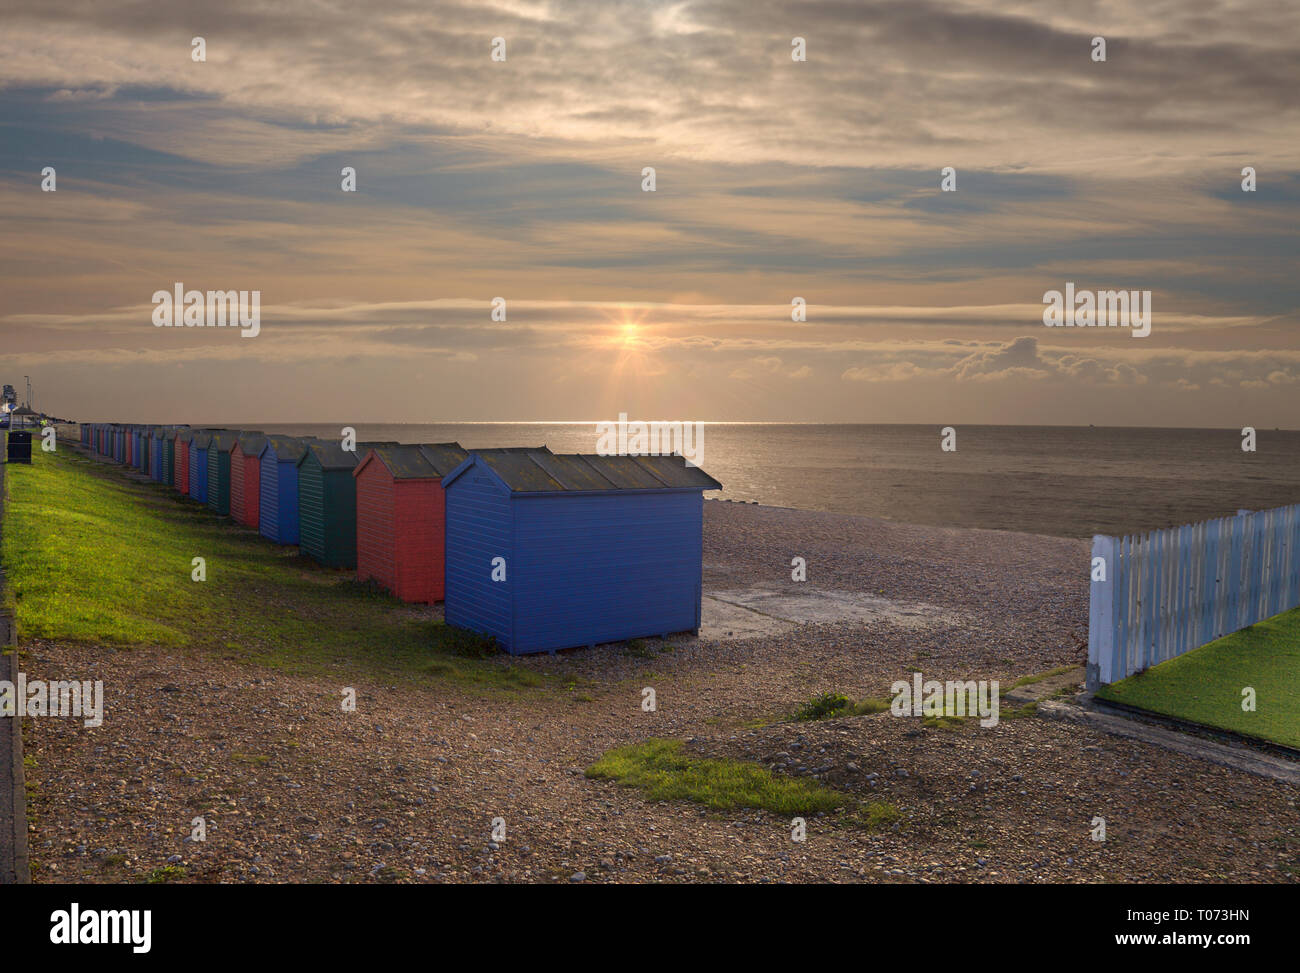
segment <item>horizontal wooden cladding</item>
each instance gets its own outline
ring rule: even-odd
[[[444,593],[444,573],[445,519],[442,487],[437,479],[395,479],[382,463],[370,462],[355,476],[356,555],[359,580],[374,580],[402,601],[426,603],[442,600]]]
[[[247,455],[236,445],[231,454],[231,473],[230,478],[231,504],[231,514],[237,522],[254,529],[259,529],[260,500],[260,465],[258,457]]]
[[[495,637],[507,651],[513,651],[513,586],[516,582],[511,572],[511,504],[508,493],[487,474],[470,470],[451,484],[446,495],[446,591],[445,616],[447,623]],[[491,562],[497,556],[506,558],[506,581],[491,580]]]
[[[184,495],[188,495],[190,490],[189,463],[190,454],[187,444],[177,444],[175,450],[175,476],[174,485],[177,490]]]
[[[319,562],[325,562],[325,487],[321,467],[309,458],[298,466],[298,486],[300,549]]]
[[[516,651],[535,651],[698,629],[702,565],[702,494],[663,492],[629,495],[609,494],[516,499],[515,505],[515,618],[528,621],[517,626]]]
[[[191,498],[202,503],[206,503],[208,482],[207,475],[207,451],[191,443],[189,447],[189,494]]]
[[[266,453],[259,465],[259,483],[260,489],[259,512],[259,532],[269,539],[279,541],[279,479],[277,465],[274,461],[274,454]]]
[[[360,581],[372,580],[390,592],[395,589],[394,527],[393,479],[380,464],[370,463],[356,475],[357,537],[357,576]]]
[[[702,565],[702,494],[697,490],[533,495],[513,495],[489,472],[471,469],[449,485],[447,503],[447,622],[496,636],[508,651],[518,654],[698,629]],[[492,581],[492,559],[506,558],[506,581]]]

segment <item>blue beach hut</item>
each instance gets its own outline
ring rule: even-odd
[[[164,478],[163,459],[163,448],[165,440],[165,430],[161,427],[155,427],[151,430],[150,439],[150,477],[157,482],[163,482]]]
[[[189,495],[191,499],[206,504],[208,487],[208,450],[211,440],[211,433],[195,432],[189,444]]]
[[[272,435],[267,437],[259,458],[260,497],[259,504],[259,533],[278,544],[299,545],[300,535],[298,489],[298,463],[303,457],[308,439]]]
[[[525,654],[699,629],[702,579],[703,491],[721,489],[721,484],[679,456],[615,457],[553,454],[546,450],[477,450],[443,479],[446,513],[445,622],[493,636],[510,654]]]

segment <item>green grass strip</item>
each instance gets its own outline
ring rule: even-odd
[[[1300,748],[1300,607],[1260,622],[1101,689],[1096,694],[1099,698],[1138,707],[1152,712],[1289,746]],[[1255,690],[1255,711],[1243,710],[1243,688]]]
[[[457,682],[470,687],[518,689],[546,684],[544,679],[501,658],[485,640],[428,618],[426,608],[406,605],[355,581],[353,573],[322,568],[290,547],[279,546],[159,484],[132,481],[120,469],[91,461],[66,448],[34,455],[32,464],[7,467],[8,504],[0,557],[5,565],[20,636],[125,647],[144,645],[205,648],[267,666],[304,671],[351,669],[367,675],[402,675]],[[205,558],[207,581],[192,580],[194,557]]]

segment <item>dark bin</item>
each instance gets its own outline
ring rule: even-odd
[[[21,463],[30,464],[32,453],[32,433],[24,431],[10,431],[8,435],[7,448],[7,463]]]

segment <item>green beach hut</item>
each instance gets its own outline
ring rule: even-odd
[[[300,552],[329,567],[356,569],[356,490],[353,470],[375,445],[397,445],[393,443],[356,443],[356,451],[346,451],[336,442],[310,441],[298,463]]]
[[[208,446],[207,475],[208,479],[206,504],[221,516],[230,516],[231,452],[238,438],[237,432],[222,431],[213,434]]]

